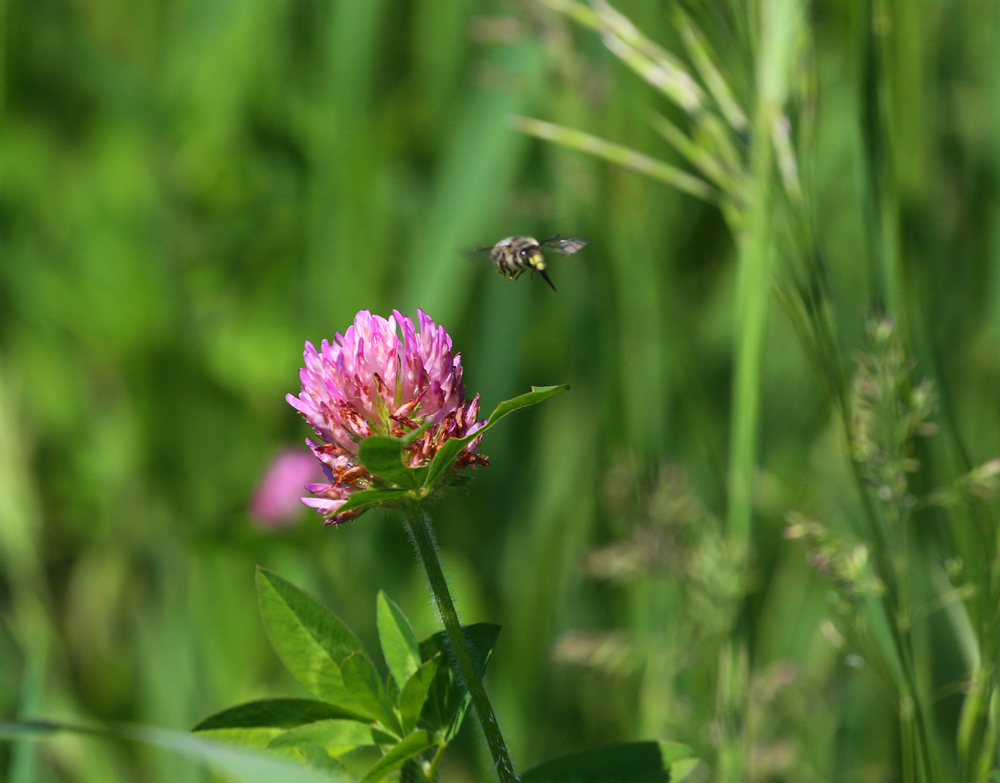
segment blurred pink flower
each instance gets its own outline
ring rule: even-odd
[[[302,485],[320,478],[321,473],[313,457],[308,453],[297,450],[285,450],[278,454],[269,467],[254,493],[250,507],[250,518],[263,527],[276,527],[293,524],[297,519],[300,506],[300,497]]]
[[[327,518],[327,523],[339,523],[358,516],[363,509],[352,510],[340,515],[336,513],[352,492],[369,487],[375,478],[357,460],[358,442],[371,435],[403,436],[430,421],[430,427],[408,446],[410,468],[428,464],[445,441],[473,434],[486,423],[478,420],[479,395],[465,403],[460,354],[452,354],[452,340],[445,330],[418,309],[419,334],[411,319],[395,311],[388,320],[364,310],[359,312],[345,334],[337,333],[332,344],[324,339],[319,350],[307,341],[304,354],[305,365],[300,372],[302,386],[298,398],[290,394],[285,398],[306,419],[322,442],[306,441],[323,468],[329,483],[305,485],[316,497],[301,500]],[[453,467],[460,468],[472,464],[488,465],[486,457],[477,453],[478,437],[461,451]]]

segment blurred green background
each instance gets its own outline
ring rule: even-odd
[[[3,50],[0,227],[0,715],[76,716],[186,729],[208,713],[250,698],[302,694],[270,648],[258,617],[252,572],[261,563],[315,593],[374,649],[375,593],[383,587],[425,636],[437,629],[427,590],[401,525],[380,511],[327,530],[304,508],[297,526],[272,530],[250,522],[247,503],[272,458],[308,434],[283,395],[297,390],[302,344],[345,330],[358,309],[425,311],[448,329],[463,357],[467,393],[481,393],[486,410],[534,385],[570,383],[573,391],[503,422],[483,443],[492,465],[436,507],[437,532],[463,620],[503,624],[487,682],[515,760],[523,768],[560,752],[629,739],[676,738],[711,761],[721,731],[712,721],[726,676],[700,654],[728,633],[735,570],[722,542],[734,333],[735,244],[717,209],[634,174],[513,132],[506,119],[513,112],[577,127],[683,166],[645,120],[669,106],[602,47],[599,37],[530,2],[474,3],[463,0],[8,0],[1,5]],[[995,3],[895,3],[893,149],[908,302],[919,329],[918,375],[933,375],[946,401],[947,426],[976,464],[1000,453],[1000,169],[998,21]],[[784,512],[793,507],[845,529],[859,515],[840,425],[788,321],[773,307],[767,331],[747,634],[753,659],[748,719],[754,780],[893,780],[897,755],[893,707],[824,621],[831,610],[828,583],[813,575],[802,548],[783,540]],[[865,183],[868,3],[816,3],[807,22],[817,58],[816,136],[802,163],[812,179],[845,368],[861,341],[864,316],[883,295],[873,270],[872,210]],[[27,752],[0,745],[0,765],[15,781],[208,781],[209,773],[174,757],[101,740],[61,737]],[[582,253],[550,263],[557,295],[537,279],[508,283],[464,251],[516,233],[559,234],[588,237]],[[692,16],[710,31],[736,91],[750,95],[751,56],[713,3],[692,3]],[[443,766],[444,780],[489,780],[488,755],[470,724]],[[623,0],[618,7],[651,38],[679,51],[666,3]],[[945,728],[963,661],[945,633],[931,638]],[[667,553],[637,564],[608,541]],[[643,532],[678,524],[683,531],[650,541]],[[682,568],[669,553],[687,547],[699,555]],[[944,547],[928,532],[929,557]]]

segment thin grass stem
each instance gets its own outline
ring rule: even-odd
[[[513,115],[510,120],[513,129],[582,152],[590,154],[665,183],[689,194],[713,203],[719,202],[721,194],[704,181],[677,168],[631,149],[577,130],[531,118]]]

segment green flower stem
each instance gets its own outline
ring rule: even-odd
[[[437,609],[453,656],[481,723],[500,783],[516,783],[517,779],[501,732],[480,677],[475,668],[468,643],[465,637],[439,561],[436,544],[429,514],[423,512],[407,516],[406,525],[417,554],[425,569]]]
[[[441,742],[438,746],[436,753],[426,772],[426,779],[432,783],[437,780],[437,769],[443,756],[443,754],[447,746],[447,743]]]

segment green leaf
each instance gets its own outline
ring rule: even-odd
[[[484,676],[488,659],[503,626],[490,623],[477,623],[462,626],[463,632],[470,646],[473,662],[480,677]],[[446,652],[447,644],[447,637],[442,630],[420,641],[420,651],[422,660],[427,661],[435,656]]]
[[[424,486],[431,486],[443,476],[455,461],[461,451],[467,444],[490,428],[506,415],[518,409],[537,404],[550,397],[568,390],[570,388],[568,384],[543,387],[533,387],[531,392],[500,403],[490,416],[483,428],[471,435],[464,438],[447,440],[438,451],[428,468]]]
[[[439,632],[421,641],[421,656],[426,661],[438,656],[441,663],[429,689],[421,717],[445,742],[449,741],[457,734],[470,702],[470,697],[452,660],[446,650],[446,638],[443,632]],[[500,626],[486,623],[463,626],[463,631],[470,646],[473,661],[480,678],[485,674],[486,664],[500,631]]]
[[[374,665],[363,653],[355,653],[346,659],[341,666],[343,681],[354,702],[370,717],[378,721],[384,728],[402,737],[402,732],[392,703],[382,684]]]
[[[135,725],[125,725],[114,727],[85,727],[46,721],[0,723],[0,737],[40,739],[55,732],[64,731],[101,736],[113,736],[166,749],[193,760],[208,764],[236,777],[244,783],[330,783],[334,781],[347,783],[354,778],[334,771],[321,775],[300,765],[287,762],[259,752],[237,748],[185,733]]]
[[[334,720],[321,720],[293,728],[278,735],[268,744],[268,748],[301,747],[311,745],[326,747],[349,748],[379,744],[379,740],[373,737],[373,728],[371,724],[358,721],[333,719]]]
[[[396,680],[390,675],[384,683],[389,703],[397,706],[401,690],[400,687],[396,684]]]
[[[46,720],[28,720],[26,721],[18,721],[0,722],[0,739],[8,741],[19,741],[25,739],[41,739],[47,736],[63,731],[69,731],[80,733],[100,735],[106,733],[103,729],[69,725]]]
[[[256,577],[260,608],[266,630],[274,648],[292,675],[310,692],[319,698],[347,710],[351,717],[357,717],[358,713],[343,682],[340,665],[345,658],[362,649],[361,644],[344,623],[312,596],[271,571],[258,567]]]
[[[614,745],[561,756],[547,761],[524,773],[521,778],[522,783],[666,783],[672,780],[671,767],[674,763],[690,757],[691,753],[688,747],[678,743],[649,741]]]
[[[273,738],[294,727],[330,719],[354,717],[351,713],[327,703],[310,699],[288,698],[277,698],[253,701],[225,709],[206,717],[193,728],[192,732],[248,747],[263,748]]]
[[[531,386],[533,391],[500,403],[490,416],[483,430],[490,428],[502,418],[513,411],[539,403],[551,397],[570,389],[568,383],[554,386],[538,387]]]
[[[410,445],[422,435],[431,427],[433,423],[432,419],[428,418],[417,429],[412,431],[400,439],[403,445]]]
[[[692,778],[698,780],[708,780],[710,776],[707,767],[703,762],[696,758],[686,758],[675,762],[670,765],[670,777],[671,783],[682,783],[697,771],[699,776]]]
[[[374,783],[402,766],[405,761],[421,753],[428,748],[436,744],[431,735],[426,731],[421,730],[412,733],[388,751],[365,775],[362,779],[362,783]]]
[[[398,702],[398,708],[404,734],[412,731],[420,716],[427,698],[431,686],[443,659],[442,656],[436,656],[422,665],[407,681],[403,687]]]
[[[396,604],[388,598],[384,592],[380,590],[377,600],[377,623],[382,651],[389,669],[400,689],[419,667],[421,662],[419,643],[408,620]]]
[[[260,753],[218,744],[208,740],[182,733],[141,727],[132,727],[122,732],[123,736],[171,750],[187,757],[209,763],[238,778],[245,783],[328,783],[332,780],[346,783],[354,778],[345,774],[335,774],[332,770],[322,775],[297,764],[274,758]]]
[[[370,436],[361,441],[358,448],[358,457],[363,466],[374,476],[408,489],[415,489],[419,487],[419,472],[404,465],[404,444],[401,439],[385,436]]]
[[[337,513],[342,513],[346,511],[400,498],[407,495],[410,490],[402,489],[369,489],[352,493],[344,504],[338,508]]]
[[[303,745],[296,749],[309,767],[329,776],[333,776],[335,780],[340,779],[357,780],[357,776],[349,771],[347,767],[324,748],[318,745]]]
[[[464,447],[475,438],[482,434],[488,428],[488,424],[471,435],[461,438],[455,438],[448,440],[441,446],[428,466],[424,486],[433,486],[451,467]]]
[[[318,700],[299,698],[270,698],[247,702],[219,711],[203,719],[191,731],[196,732],[215,729],[269,727],[285,729],[325,719],[348,717],[343,710],[333,705]]]

